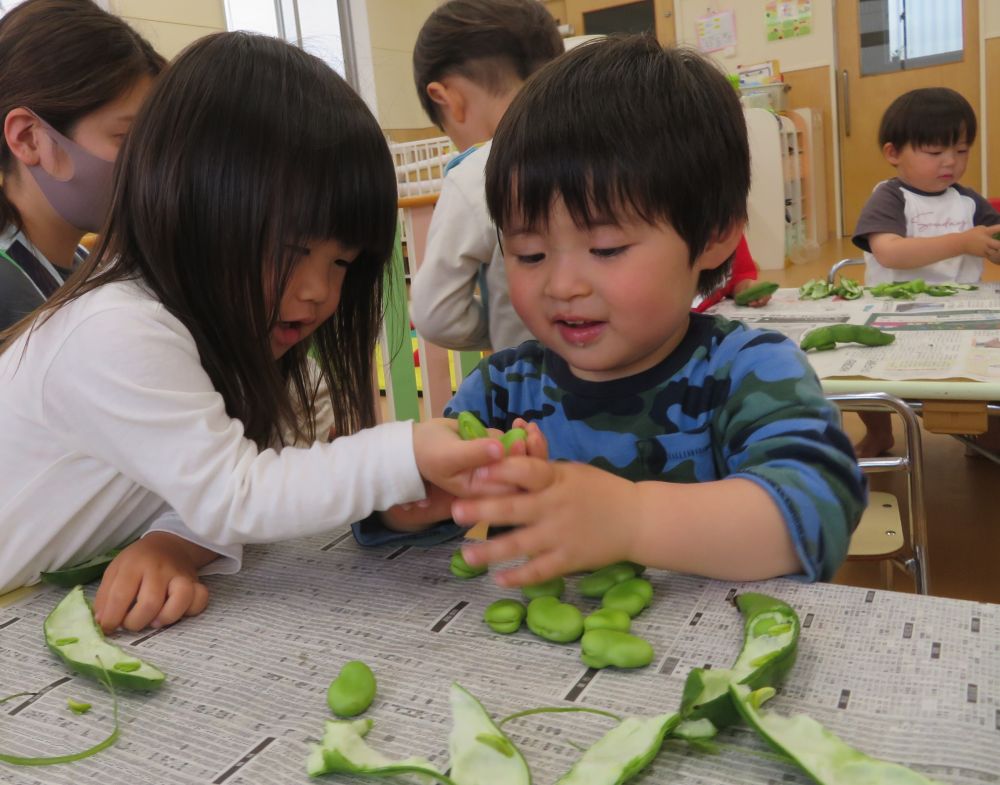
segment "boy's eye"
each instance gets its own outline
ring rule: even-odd
[[[339,258],[334,260],[334,265],[345,268],[350,268],[352,262],[349,260]]]
[[[516,254],[515,257],[518,262],[526,264],[535,264],[540,262],[544,259],[545,255],[544,253],[537,253],[533,254]]]
[[[590,251],[591,254],[600,258],[611,258],[619,255],[623,253],[627,250],[628,246],[616,246],[618,247],[600,248],[591,248]]]

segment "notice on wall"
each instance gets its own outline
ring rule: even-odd
[[[737,42],[734,11],[729,10],[718,12],[698,18],[696,22],[697,45],[702,52],[715,52],[734,48]]]
[[[765,5],[765,22],[767,41],[773,41],[807,35],[812,32],[812,15],[811,0],[769,0]]]

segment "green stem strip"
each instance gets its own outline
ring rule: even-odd
[[[10,700],[20,697],[28,696],[32,696],[36,694],[35,692],[21,692],[0,698],[0,705]]]
[[[102,663],[102,672],[104,676],[102,682],[107,688],[111,694],[113,705],[113,713],[114,727],[111,733],[105,739],[89,748],[79,752],[59,756],[25,757],[0,753],[0,762],[21,766],[33,766],[54,765],[72,762],[89,757],[113,745],[117,740],[120,733],[119,706],[116,693],[109,677]],[[12,698],[27,695],[34,695],[35,693],[26,692],[9,696],[0,701],[1,703]],[[449,780],[445,785],[456,785]]]
[[[545,713],[568,713],[575,712],[595,714],[611,718],[619,722],[623,721],[621,717],[608,711],[583,707],[539,707],[514,713],[502,719],[497,722],[498,727],[502,726],[509,721],[526,716]]]

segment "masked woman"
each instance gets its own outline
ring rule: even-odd
[[[4,118],[0,146],[0,330],[11,325],[35,309],[60,287],[86,252],[79,244],[84,234],[100,230],[110,200],[111,176],[117,153],[150,86],[164,66],[164,59],[124,21],[87,0],[28,0],[0,19],[0,117]]]

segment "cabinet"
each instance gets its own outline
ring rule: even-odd
[[[803,139],[794,122],[788,117],[760,108],[745,109],[751,157],[751,188],[749,196],[747,237],[751,252],[761,269],[781,269],[791,255],[806,242],[807,234],[803,200],[803,183],[801,146]]]

